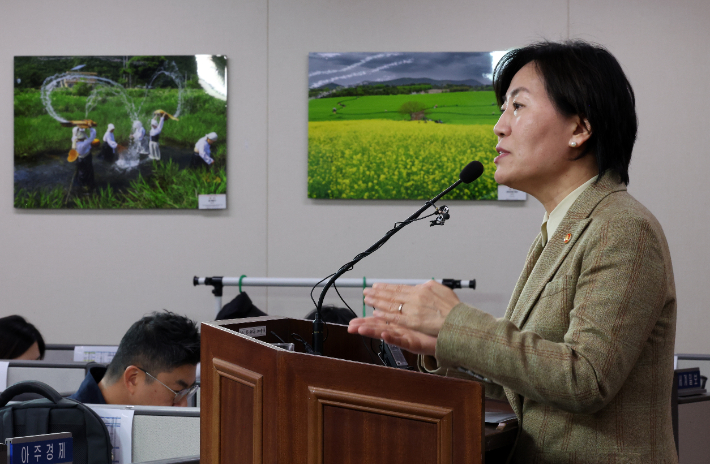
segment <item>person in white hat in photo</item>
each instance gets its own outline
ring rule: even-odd
[[[133,132],[130,137],[137,146],[137,151],[139,155],[148,154],[144,141],[145,134],[145,130],[139,120],[135,120],[133,124]]]
[[[195,146],[193,155],[190,166],[192,168],[197,168],[205,165],[209,166],[213,164],[214,160],[211,156],[211,147],[217,139],[218,137],[217,133],[211,132],[198,140]]]
[[[76,150],[76,144],[78,140],[78,136],[80,132],[85,134],[85,129],[78,126],[74,126],[72,129],[72,139],[71,137],[72,145],[72,150]]]
[[[152,119],[151,124],[149,148],[149,159],[160,160],[161,157],[159,145],[159,137],[163,127],[165,119],[165,113],[163,113],[160,118],[159,122],[155,117]]]
[[[76,150],[78,155],[77,166],[77,180],[82,189],[87,192],[95,189],[95,184],[93,164],[91,150],[93,142],[96,136],[96,131],[92,126],[89,136],[86,135],[85,131],[78,131],[77,135]]]
[[[99,155],[103,159],[108,162],[113,162],[115,159],[116,149],[118,145],[115,140],[114,133],[115,128],[114,124],[108,124],[107,130],[103,137],[103,143],[101,151]]]

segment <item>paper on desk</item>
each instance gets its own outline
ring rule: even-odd
[[[74,351],[74,362],[87,362],[91,361],[106,364],[110,363],[117,351],[117,346],[75,346]]]
[[[110,434],[113,451],[113,457],[112,464],[130,464],[132,461],[132,423],[134,414],[133,410],[112,409],[89,406],[99,415],[106,425]]]
[[[7,376],[9,365],[9,361],[0,361],[0,391],[4,391],[7,387]]]

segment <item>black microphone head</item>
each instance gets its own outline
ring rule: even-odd
[[[460,174],[459,178],[463,183],[467,184],[472,182],[481,176],[484,170],[484,166],[478,161],[471,161],[468,165],[464,167]]]

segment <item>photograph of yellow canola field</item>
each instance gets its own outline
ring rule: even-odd
[[[484,164],[485,172],[475,183],[460,186],[446,196],[450,199],[497,200],[498,186],[493,177],[496,139],[493,128],[500,114],[491,84],[492,70],[503,52],[467,52],[459,53],[309,53],[308,197],[318,199],[429,199],[455,181],[461,169],[474,159]]]

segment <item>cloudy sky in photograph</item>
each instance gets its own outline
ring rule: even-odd
[[[317,88],[330,83],[346,86],[352,86],[364,82],[380,82],[403,78],[424,78],[460,81],[474,79],[483,84],[490,84],[492,70],[504,52],[443,52],[429,53],[425,52],[379,53],[309,53],[309,88]]]

